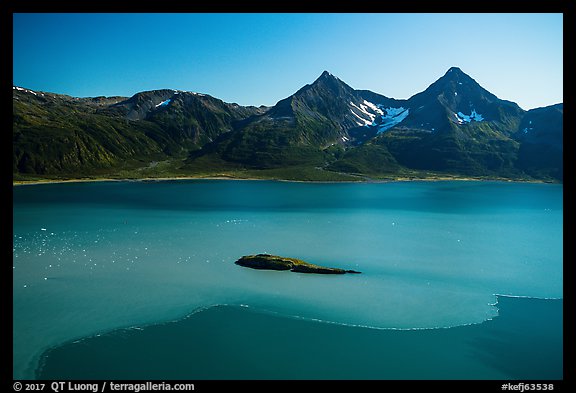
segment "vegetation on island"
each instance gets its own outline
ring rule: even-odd
[[[327,267],[316,265],[299,259],[267,254],[258,254],[252,255],[244,256],[237,260],[234,264],[255,269],[274,270],[289,270],[293,272],[307,273],[328,274],[361,273],[353,270],[347,270],[339,268]]]

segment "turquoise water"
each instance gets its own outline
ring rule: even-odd
[[[493,319],[498,315],[495,294],[562,299],[562,185],[489,182],[456,182],[344,183],[304,183],[206,180],[202,181],[122,182],[55,184],[14,187],[13,282],[14,378],[33,378],[42,353],[55,346],[127,327],[139,327],[179,319],[195,311],[216,305],[261,311],[313,321],[325,321],[345,325],[351,329],[428,329],[470,325]],[[241,256],[263,252],[299,258],[318,264],[362,271],[360,275],[325,276],[245,269],[232,263]]]
[[[150,326],[143,329],[123,329],[54,348],[45,355],[38,377],[50,380],[73,379],[193,379],[246,379],[251,380],[274,379],[328,379],[453,380],[472,379],[511,380],[554,380],[563,378],[562,300],[498,297],[499,316],[480,324],[442,329],[402,330],[361,328],[292,318],[239,306],[214,306],[195,313],[179,321]]]

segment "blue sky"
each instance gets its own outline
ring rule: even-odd
[[[13,84],[31,89],[78,96],[130,96],[140,91],[166,88],[200,92],[243,105],[272,105],[310,83],[326,69],[355,89],[368,89],[392,98],[407,98],[423,90],[440,77],[452,66],[457,66],[498,97],[516,102],[525,110],[563,102],[563,14],[440,14],[304,14],[51,14],[13,14]]]

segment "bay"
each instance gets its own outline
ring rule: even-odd
[[[201,310],[179,321],[149,326],[142,329],[119,329],[109,333],[56,347],[44,354],[38,374],[40,380],[78,379],[91,380],[123,379],[150,380],[304,380],[475,380],[530,380],[548,381],[563,379],[563,351],[562,300],[498,296],[498,317],[479,324],[441,329],[400,330],[353,327],[286,317],[245,307],[229,306],[216,306]]]
[[[307,320],[378,329],[430,329],[478,324],[497,317],[496,294],[562,299],[562,185],[550,184],[461,181],[435,182],[344,183],[299,183],[258,181],[195,180],[51,184],[14,187],[13,224],[13,350],[14,378],[33,378],[43,352],[56,346],[128,327],[140,327],[182,318],[192,312],[216,305],[243,306]],[[263,252],[298,258],[317,264],[363,271],[360,275],[326,276],[246,269],[233,264],[240,256]]]

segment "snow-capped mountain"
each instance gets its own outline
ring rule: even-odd
[[[318,79],[310,85],[306,85],[291,96],[279,102],[257,121],[280,119],[288,119],[295,120],[305,118],[319,122],[333,129],[332,139],[328,134],[325,143],[332,143],[334,138],[347,142],[350,138],[348,131],[357,127],[374,126],[381,123],[383,118],[387,118],[387,110],[394,110],[395,100],[373,93],[368,98],[364,96],[362,91],[358,91],[352,88],[335,76],[325,70]]]
[[[463,125],[475,122],[490,122],[499,127],[501,131],[508,132],[508,118],[522,116],[524,111],[515,103],[500,99],[482,87],[473,79],[457,67],[452,67],[444,75],[422,92],[415,95],[408,99],[407,105],[411,110],[411,115],[403,125],[407,127],[426,130],[433,132],[445,131],[451,129],[453,125]]]
[[[263,169],[269,168],[304,167],[376,176],[404,171],[433,171],[474,176],[562,178],[562,104],[525,112],[515,103],[498,98],[457,67],[453,67],[425,90],[405,100],[396,100],[368,90],[356,90],[326,70],[313,82],[271,107],[246,107],[223,101],[205,94],[166,89],[138,93],[129,98],[115,97],[78,98],[32,90],[22,87],[13,86],[13,173],[50,174],[114,170],[128,160],[137,163],[166,158],[188,156],[183,168],[187,171],[210,171],[206,163],[216,167]]]

